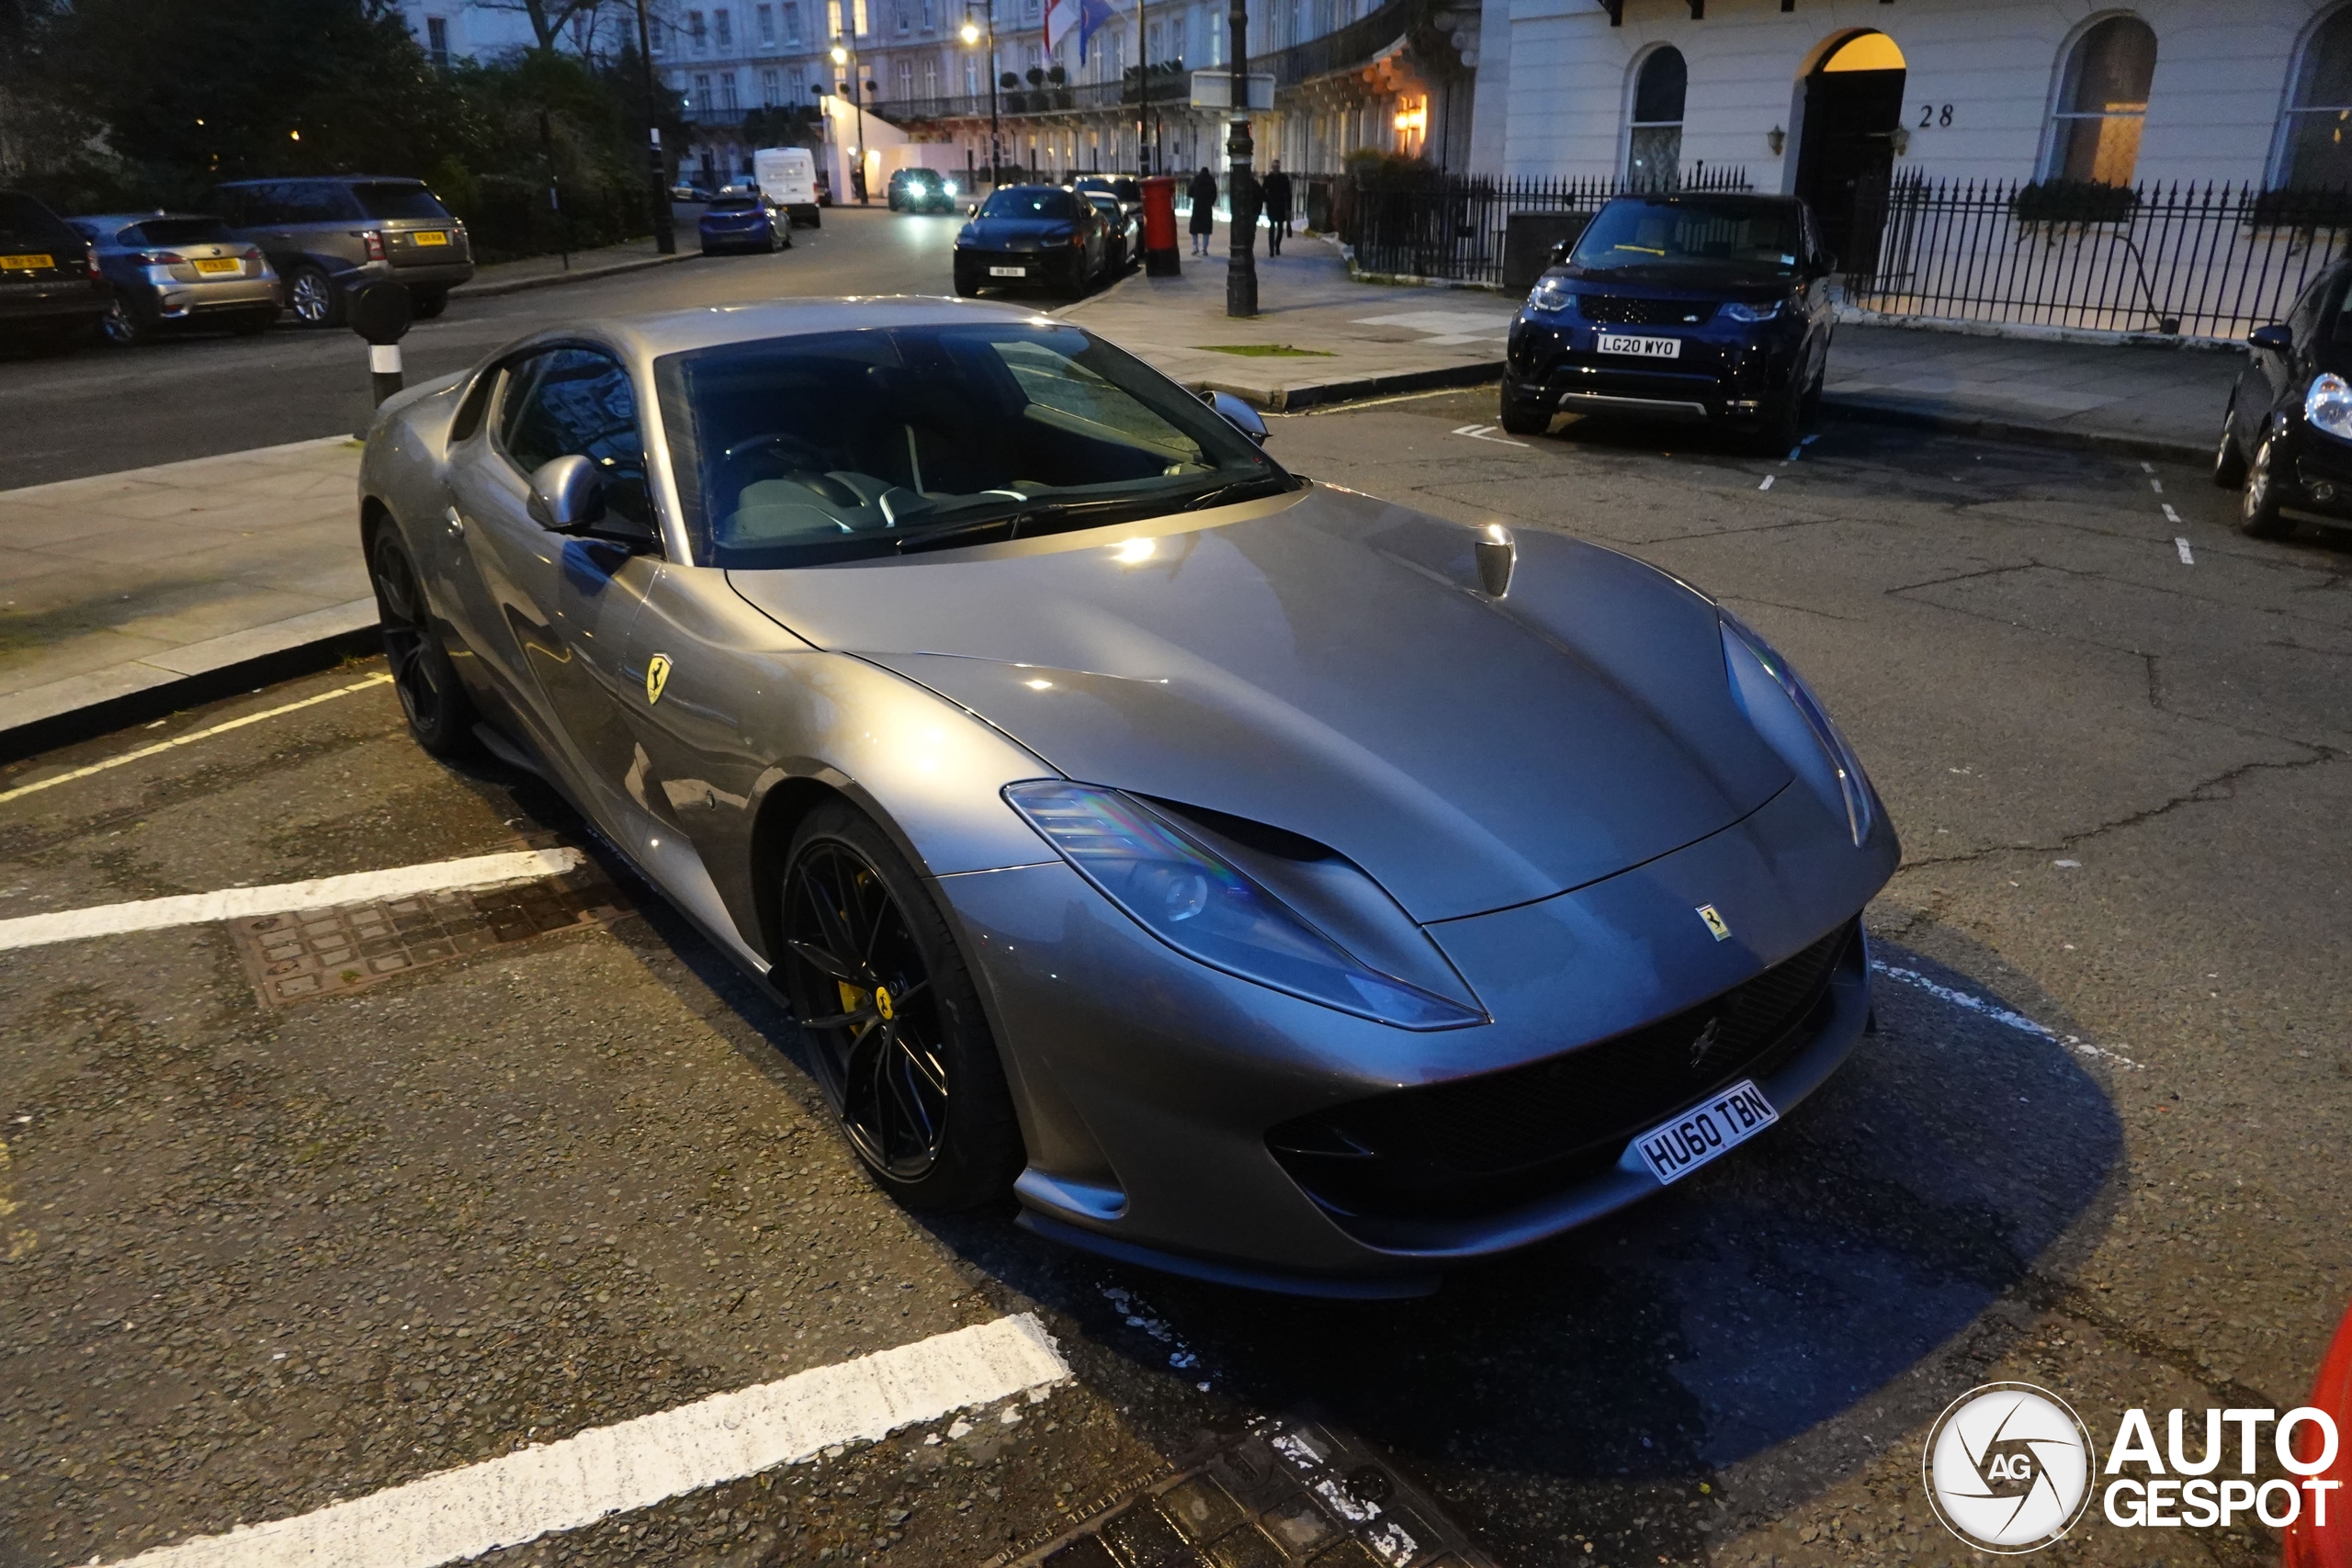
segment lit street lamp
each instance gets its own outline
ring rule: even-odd
[[[991,155],[989,183],[991,190],[995,189],[1001,163],[997,49],[993,29],[993,0],[989,0],[986,33],[989,46],[987,64],[990,98]],[[982,28],[971,19],[969,11],[960,30],[961,39],[967,47],[977,46],[982,36]]]

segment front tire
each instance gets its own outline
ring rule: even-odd
[[[389,520],[379,525],[369,553],[370,575],[379,610],[386,658],[411,731],[423,750],[445,758],[465,754],[472,749],[475,714],[433,626],[429,604],[413,562],[395,526]]]
[[[843,1133],[878,1184],[910,1209],[969,1209],[1002,1199],[1024,1157],[1000,1060],[973,983],[944,919],[925,886],[873,820],[838,800],[812,811],[793,838],[780,891],[776,973],[811,1047],[813,1064]]]
[[[101,320],[101,331],[108,344],[119,347],[132,347],[151,342],[155,331],[139,317],[128,299],[120,292],[110,295],[107,313]]]
[[[2254,538],[2273,539],[2282,537],[2292,530],[2292,522],[2282,515],[2276,470],[2277,437],[2266,434],[2259,442],[2247,469],[2237,525],[2240,533]]]
[[[1554,412],[1543,403],[1528,404],[1514,400],[1506,389],[1499,400],[1498,417],[1501,427],[1506,433],[1515,435],[1540,435],[1548,433]]]

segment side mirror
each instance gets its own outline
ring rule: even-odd
[[[1216,412],[1255,443],[1262,446],[1268,440],[1269,433],[1257,411],[1241,399],[1228,392],[1217,391],[1206,395],[1206,400]]]
[[[1565,240],[1554,243],[1550,251],[1550,265],[1566,265],[1573,245],[1573,242]]]
[[[2247,342],[2255,349],[2288,353],[2292,347],[2292,331],[2286,325],[2274,323],[2257,327],[2248,333]]]
[[[553,458],[530,476],[531,492],[526,510],[533,520],[551,532],[565,534],[578,533],[604,518],[605,511],[605,482],[592,460],[582,455],[569,455]]]

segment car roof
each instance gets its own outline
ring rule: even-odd
[[[68,221],[107,225],[124,226],[158,220],[196,220],[224,221],[217,214],[152,209],[144,211],[124,213],[74,214]]]
[[[798,297],[572,322],[525,340],[525,344],[594,335],[640,360],[729,344],[877,328],[967,323],[981,321],[1053,322],[1037,311],[1002,303],[925,296],[872,296],[868,297]]]
[[[424,186],[425,182],[415,176],[379,175],[282,175],[222,182],[220,188],[234,188],[259,185],[293,183],[391,184]]]
[[[1614,200],[1638,201],[1652,204],[1679,205],[1690,202],[1718,206],[1722,205],[1788,208],[1801,206],[1800,197],[1787,195],[1744,192],[1716,192],[1684,190],[1668,190],[1656,192],[1624,192],[1610,199]]]

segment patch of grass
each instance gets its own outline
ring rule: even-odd
[[[1226,345],[1198,345],[1202,350],[1250,357],[1335,357],[1330,352],[1299,348],[1287,344],[1229,344]]]

